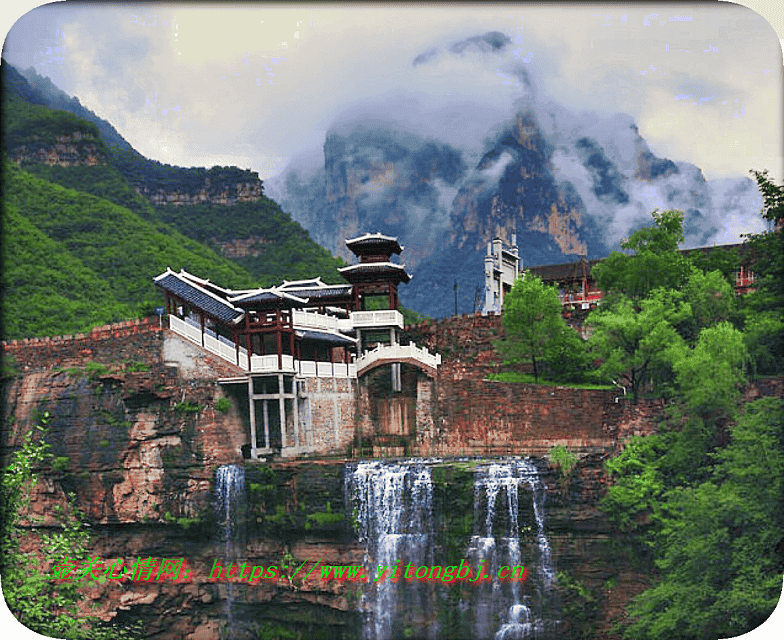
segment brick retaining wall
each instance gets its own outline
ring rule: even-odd
[[[56,367],[78,366],[86,361],[93,361],[108,364],[130,361],[150,363],[150,357],[155,361],[160,360],[160,348],[159,343],[160,333],[168,326],[165,318],[161,321],[156,317],[132,320],[96,327],[91,332],[51,337],[33,338],[0,342],[4,353],[12,358],[13,364],[20,373],[49,370]]]

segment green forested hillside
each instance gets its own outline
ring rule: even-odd
[[[155,208],[160,219],[192,238],[213,247],[238,239],[252,239],[251,251],[259,254],[233,258],[233,261],[244,267],[258,279],[258,284],[262,286],[272,286],[286,279],[291,280],[310,278],[321,276],[324,282],[335,284],[345,282],[336,269],[346,264],[313,241],[302,227],[281,210],[277,203],[263,196],[258,202],[242,202],[232,206],[220,205],[193,205],[185,207],[159,206]]]
[[[3,172],[4,213],[3,226],[3,323],[6,337],[13,338],[71,331],[118,319],[149,314],[162,300],[151,279],[169,266],[176,269],[183,268],[231,287],[249,287],[255,282],[247,271],[164,224],[152,222],[127,209],[102,198],[47,182],[7,162]],[[49,310],[47,300],[51,301],[56,289],[57,295],[70,301],[67,305]],[[74,273],[74,278],[43,278],[42,273],[52,275],[57,272]]]
[[[3,104],[3,131],[2,144],[5,152],[24,146],[31,150],[41,147],[49,147],[57,143],[59,135],[72,137],[76,134],[83,138],[80,144],[91,143],[98,146],[100,153],[105,155],[108,149],[102,140],[97,126],[70,113],[51,109],[35,104],[31,104],[15,97],[6,97]]]
[[[96,325],[133,316],[131,307],[116,300],[107,283],[81,262],[61,243],[50,238],[19,213],[17,205],[6,205],[3,212],[2,275],[2,323],[5,336],[11,338],[79,332]]]
[[[116,204],[127,208],[148,218],[152,217],[153,205],[145,198],[140,195],[136,190],[114,166],[108,165],[97,165],[91,166],[83,165],[66,167],[57,165],[49,165],[41,163],[23,163],[22,167],[28,172],[50,182],[58,184],[62,186],[98,196]]]
[[[166,268],[185,269],[227,287],[271,286],[282,281],[320,276],[329,283],[342,281],[335,268],[344,264],[315,243],[276,203],[265,197],[235,205],[157,206],[139,193],[171,192],[194,193],[208,185],[209,192],[235,188],[236,183],[258,181],[257,173],[233,167],[181,168],[150,161],[125,145],[106,145],[94,115],[52,85],[44,96],[39,82],[31,84],[13,68],[3,62],[3,123],[2,334],[8,339],[82,331],[96,325],[149,314],[163,300],[151,279]],[[88,152],[100,164],[67,166],[42,164],[34,154],[64,143],[76,148],[80,157]],[[235,247],[230,259],[219,254],[227,246]],[[91,121],[78,117],[87,113]]]

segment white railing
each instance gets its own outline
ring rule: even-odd
[[[279,372],[294,373],[304,377],[356,377],[356,367],[353,363],[348,365],[341,363],[330,363],[296,360],[290,355],[284,355],[280,364],[277,355],[252,355],[251,360],[251,373],[275,373]],[[239,347],[239,359],[236,346],[228,340],[222,336],[217,336],[208,328],[203,335],[205,349],[245,371],[249,370],[247,351],[244,347]],[[191,320],[183,320],[170,314],[169,319],[169,326],[172,331],[198,345],[202,347],[202,335],[200,327]]]
[[[399,311],[393,310],[379,310],[377,311],[362,311],[352,312],[350,315],[352,326],[356,328],[397,326],[402,329],[404,326],[404,320],[402,315]]]
[[[333,331],[339,331],[340,327],[339,318],[315,313],[293,310],[293,320],[295,328],[300,329],[311,329]]]
[[[361,357],[356,360],[356,370],[360,371],[379,360],[398,360],[406,358],[414,359],[432,368],[437,368],[441,363],[441,358],[440,354],[432,354],[425,348],[420,348],[412,344],[410,345],[378,345],[372,350],[363,354]]]

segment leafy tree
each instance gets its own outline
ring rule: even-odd
[[[544,352],[549,377],[557,381],[579,382],[584,380],[590,357],[588,353],[586,343],[574,329],[564,323],[555,333],[550,341],[546,342]]]
[[[688,256],[693,266],[700,271],[707,273],[714,271],[719,271],[731,286],[734,285],[735,277],[735,273],[741,263],[741,258],[737,248],[730,248],[726,246],[715,246],[706,251],[698,250],[689,252]]]
[[[52,455],[46,442],[48,414],[44,413],[39,424],[25,435],[21,446],[12,456],[0,479],[0,505],[2,512],[0,535],[3,596],[9,609],[20,622],[32,630],[50,637],[91,640],[125,640],[131,638],[133,630],[106,623],[97,618],[79,614],[77,606],[81,598],[76,581],[55,581],[44,567],[51,562],[68,559],[79,561],[85,557],[89,536],[71,499],[67,509],[54,511],[60,515],[60,528],[53,532],[35,530],[39,543],[35,552],[20,551],[20,539],[30,535],[30,526],[35,525],[26,514],[30,499],[30,492],[38,480],[36,470],[52,464]]]
[[[526,272],[524,276],[516,280],[510,292],[505,296],[502,322],[508,338],[498,344],[499,348],[511,362],[532,362],[535,378],[538,382],[540,364],[553,340],[560,336],[565,325],[561,313],[561,305],[556,288],[543,284],[541,279]]]
[[[746,351],[742,334],[727,322],[721,322],[715,326],[702,329],[697,343],[693,349],[686,347],[684,343],[677,343],[670,349],[679,395],[690,413],[707,419],[714,419],[720,417],[734,417],[740,393],[740,386],[745,380],[743,369],[746,359]]]
[[[764,234],[750,241],[755,272],[765,274],[757,290],[738,303],[726,278],[729,265],[695,260],[682,264],[666,256],[678,254],[676,216],[666,223],[633,238],[637,256],[615,257],[620,272],[601,274],[611,296],[588,320],[594,327],[591,349],[605,360],[599,370],[606,374],[628,370],[629,377],[663,382],[656,391],[673,399],[656,435],[631,439],[620,454],[605,464],[614,481],[601,505],[621,529],[635,533],[653,550],[657,583],[632,601],[624,637],[655,639],[673,638],[705,640],[742,634],[763,622],[777,604],[781,588],[781,561],[776,552],[784,525],[783,477],[784,465],[784,433],[781,429],[782,400],[770,398],[740,406],[745,364],[750,355],[758,368],[779,368],[776,346],[782,347],[782,232]],[[764,215],[781,227],[784,208],[784,190],[757,173],[766,208]],[[653,264],[663,268],[657,282],[671,288],[648,289],[655,281],[642,271]],[[745,318],[745,335],[740,330],[739,305]],[[654,243],[660,230],[666,242]],[[650,262],[637,259],[648,251]]]
[[[593,267],[592,272],[600,289],[606,292],[620,293],[634,300],[645,298],[656,288],[678,289],[683,283],[691,270],[691,262],[678,251],[678,244],[683,241],[682,223],[684,215],[679,211],[653,211],[655,225],[637,230],[629,238],[621,243],[622,249],[636,252],[634,256],[618,252],[612,252],[609,257]]]
[[[671,350],[681,346],[684,340],[673,327],[691,316],[691,307],[682,301],[680,293],[657,289],[640,302],[637,310],[631,299],[623,297],[617,299],[614,305],[601,306],[589,316],[587,321],[593,328],[589,348],[602,362],[597,371],[598,376],[605,379],[625,379],[635,399],[639,396],[641,390],[649,382],[668,382],[671,378]]]
[[[634,619],[625,631],[625,637],[660,640],[675,638],[708,640],[739,635],[759,626],[776,607],[781,593],[780,561],[775,550],[784,527],[784,502],[782,498],[784,471],[784,444],[780,427],[782,399],[766,398],[747,405],[745,413],[732,429],[730,445],[713,455],[715,465],[709,479],[695,486],[677,487],[668,492],[665,518],[658,534],[662,551],[656,564],[661,576],[658,584],[635,598],[629,612]]]
[[[702,329],[716,325],[717,323],[736,320],[737,302],[733,288],[720,271],[715,270],[708,273],[696,268],[691,271],[682,289],[685,299],[691,307],[691,315],[687,318],[677,327],[682,337],[690,344],[694,344]]]
[[[771,182],[766,172],[753,171],[763,198],[762,216],[774,227],[768,232],[749,236],[747,243],[754,258],[751,267],[757,275],[755,290],[744,297],[742,310],[746,320],[746,340],[755,372],[773,374],[784,372],[784,360],[780,357],[784,350],[784,231],[784,187]]]

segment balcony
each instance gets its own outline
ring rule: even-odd
[[[376,311],[357,311],[350,314],[351,321],[353,328],[382,328],[394,326],[403,329],[404,327],[404,320],[402,315],[399,311],[393,310],[378,310]]]

